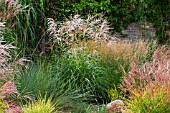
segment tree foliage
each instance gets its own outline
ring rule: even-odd
[[[66,17],[70,16],[72,14],[80,14],[84,16],[86,16],[89,14],[95,15],[99,15],[104,14],[104,15],[110,23],[112,28],[113,27],[114,27],[114,31],[119,32],[121,32],[121,28],[124,27],[126,28],[129,23],[134,22],[140,21],[145,19],[153,23],[154,23],[157,33],[156,33],[160,42],[165,42],[168,40],[168,36],[165,35],[169,25],[169,21],[168,21],[170,18],[168,14],[170,13],[170,6],[169,8],[170,2],[167,0],[56,0],[58,1],[53,0],[49,2],[50,11],[49,9],[46,13],[49,17],[53,17],[57,19],[58,20],[62,20]]]

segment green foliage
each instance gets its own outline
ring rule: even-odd
[[[90,53],[86,50],[82,48],[72,48],[68,53],[64,55],[60,58],[55,58],[53,61],[52,65],[54,73],[56,73],[56,77],[61,77],[61,79],[65,82],[63,83],[67,83],[65,87],[80,88],[80,95],[81,93],[83,94],[87,92],[88,92],[95,98],[91,98],[91,96],[89,99],[94,101],[96,99],[106,100],[107,98],[107,89],[113,84],[109,84],[113,82],[112,75],[107,68],[100,63],[100,58],[97,56]]]
[[[108,20],[114,28],[115,31],[121,31],[120,26],[128,23],[129,22],[128,20],[133,16],[131,15],[126,15],[130,13],[129,11],[128,13],[129,8],[131,8],[131,4],[130,4],[127,2],[123,1],[105,0],[95,1],[97,0],[86,0],[76,1],[76,0],[73,2],[69,0],[63,1],[64,0],[60,0],[56,2],[51,2],[53,3],[52,6],[57,8],[52,9],[56,11],[58,15],[54,16],[57,20],[63,20],[64,17],[67,17],[73,14],[77,13],[82,15],[87,16],[87,14],[98,15],[104,14],[108,19]],[[126,19],[126,23],[125,20],[123,24],[121,22]]]
[[[83,105],[83,109],[79,111],[80,110],[72,110],[72,113],[76,113],[80,112],[87,113],[94,113],[92,112],[97,113],[105,113],[106,109],[106,106],[104,105],[94,105],[90,104],[92,105]]]
[[[25,55],[32,54],[35,50],[39,50],[38,49],[39,44],[41,44],[40,40],[44,39],[45,27],[44,29],[45,21],[44,13],[45,1],[43,0],[38,0],[34,1],[30,0],[20,0],[7,2],[6,0],[4,0],[4,1],[0,6],[4,8],[5,9],[1,11],[3,15],[1,16],[3,17],[2,20],[6,22],[7,26],[7,29],[5,37],[6,40],[14,43],[15,46],[18,47],[18,52],[22,53],[21,54],[21,55]]]
[[[146,10],[146,14],[147,18],[150,22],[154,23],[154,27],[156,28],[156,34],[158,38],[159,43],[164,44],[169,44],[170,42],[170,36],[168,35],[166,35],[166,30],[167,32],[170,28],[170,15],[169,17],[170,11],[170,1],[166,0],[153,0],[152,4],[148,4],[148,8]]]
[[[169,21],[169,15],[168,15],[170,10],[169,8],[169,4],[168,0],[127,0],[129,1],[121,0],[76,0],[73,1],[69,0],[59,0],[57,1],[52,1],[48,4],[52,7],[51,8],[46,14],[50,17],[56,18],[59,21],[63,20],[64,18],[78,13],[79,14],[83,16],[87,16],[87,14],[98,15],[104,14],[111,26],[113,26],[114,30],[115,31],[119,32],[121,31],[121,27],[127,27],[127,25],[131,22],[135,22],[140,21],[145,19],[150,21],[153,22],[156,28],[159,41],[160,42],[166,42],[169,38],[165,33],[168,28],[169,24],[168,19]],[[52,14],[54,14],[49,16],[48,13]]]
[[[131,96],[129,101],[128,99],[126,102],[128,108],[135,113],[161,113],[159,112],[164,113],[169,113],[170,111],[170,101],[167,97],[168,92],[165,90],[161,88],[157,88],[153,90],[156,92],[150,92],[150,91],[146,89],[143,93],[144,94],[140,94],[136,92],[134,92],[134,96]]]
[[[114,31],[121,31],[121,26],[122,26],[126,27],[129,22],[136,21],[144,17],[144,9],[142,9],[152,2],[153,1],[147,2],[147,3],[142,0],[139,1],[135,0],[124,1],[112,0],[99,0],[101,1],[93,0],[76,0],[73,2],[69,0],[64,0],[66,1],[60,0],[56,2],[51,1],[53,2],[52,6],[56,7],[57,8],[52,9],[56,11],[58,15],[54,17],[58,20],[63,20],[64,17],[67,17],[72,14],[78,13],[82,15],[87,16],[87,14],[99,15],[104,14],[107,18],[110,23],[114,28]],[[60,5],[61,4],[63,5]]]
[[[4,104],[0,96],[0,113],[3,113],[3,109],[6,108],[8,108],[8,106]]]
[[[45,0],[38,0],[34,1],[26,0],[21,0],[18,2],[22,5],[27,6],[27,8],[23,9],[21,13],[18,14],[14,20],[16,20],[15,30],[16,36],[15,40],[17,40],[16,46],[19,48],[22,48],[21,51],[26,54],[29,54],[33,52],[38,49],[38,44],[41,44],[40,41],[41,40],[44,38],[44,27],[45,23],[43,9],[44,11],[43,1]]]
[[[34,64],[28,66],[30,67],[24,71],[20,71],[20,73],[16,75],[15,80],[16,78],[16,84],[18,91],[21,95],[27,95],[33,98],[37,99],[39,95],[43,96],[47,95],[47,97],[52,97],[52,101],[60,103],[60,106],[68,106],[70,103],[70,107],[73,103],[73,106],[77,101],[81,102],[83,98],[85,101],[85,98],[88,94],[79,93],[80,88],[78,87],[76,88],[72,87],[70,87],[74,85],[73,83],[70,83],[71,86],[69,86],[68,85],[69,79],[66,80],[62,78],[62,75],[58,75],[58,72],[54,70],[50,63],[46,65],[44,64],[46,63],[40,64],[42,63],[38,63],[38,65]],[[68,87],[65,86],[67,85]]]

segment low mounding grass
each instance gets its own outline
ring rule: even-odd
[[[42,98],[40,98],[35,102],[30,103],[25,107],[22,109],[22,113],[50,113],[54,112],[55,108],[55,106],[56,105],[52,104],[50,97],[48,100],[45,96],[45,98],[40,97]]]
[[[17,72],[16,78],[17,90],[18,88],[19,92],[26,93],[31,95],[36,98],[37,98],[40,93],[43,97],[49,89],[51,81],[52,81],[52,77],[48,71],[43,67],[45,65],[41,64],[38,65],[34,64],[30,64],[27,69],[23,70],[21,70],[18,74]]]
[[[130,98],[129,99],[127,103],[127,107],[136,113],[138,112],[143,113],[161,113],[159,112],[168,113],[170,112],[170,106],[169,108],[170,102],[170,83],[169,85],[170,79],[170,48],[168,47],[160,47],[162,48],[158,48],[154,53],[152,61],[148,62],[141,66],[139,66],[137,62],[132,63],[130,72],[126,74],[123,78],[122,83],[120,87],[124,93],[128,93],[130,95],[126,95]]]
[[[130,96],[128,100],[127,98],[125,102],[126,103],[128,110],[129,108],[132,112],[137,113],[169,113],[170,111],[170,106],[169,93],[169,89],[164,89],[159,87],[155,85],[155,86],[148,88],[143,89],[143,91],[139,93],[138,91],[133,91],[133,96]],[[154,90],[154,92],[150,92],[153,90]]]
[[[20,73],[16,75],[16,82],[17,88],[21,95],[27,95],[31,97],[29,98],[35,98],[33,99],[37,100],[39,95],[43,96],[47,95],[47,98],[52,97],[52,101],[54,102],[58,102],[61,107],[73,106],[76,105],[77,102],[82,102],[82,100],[87,100],[85,99],[87,95],[86,93],[79,93],[80,88],[79,87],[75,88],[70,86],[73,86],[73,82],[72,84],[68,79],[65,80],[62,76],[63,75],[58,75],[58,72],[54,70],[55,69],[51,67],[50,63],[46,65],[44,64],[46,63],[38,63],[38,65],[34,64],[32,64],[28,66],[29,68],[24,71],[20,71]],[[69,86],[68,84],[69,82]]]

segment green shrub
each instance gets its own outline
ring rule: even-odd
[[[145,12],[146,12],[146,16],[148,20],[149,21],[153,23],[154,23],[154,27],[156,28],[156,35],[158,39],[158,42],[162,44],[170,44],[170,35],[169,35],[165,32],[168,32],[170,28],[170,24],[169,17],[170,9],[169,4],[170,6],[170,1],[166,0],[153,0],[152,3],[153,4],[148,4],[148,6]]]
[[[77,13],[82,15],[83,16],[87,16],[87,14],[97,15],[106,14],[104,15],[108,18],[107,19],[114,28],[115,31],[121,31],[121,25],[126,26],[127,26],[128,23],[135,20],[135,17],[138,18],[137,15],[133,15],[133,11],[134,12],[137,10],[139,10],[142,3],[143,2],[135,0],[129,1],[124,1],[106,0],[99,0],[101,1],[95,0],[73,0],[75,1],[67,0],[59,0],[55,2],[53,1],[49,2],[49,4],[52,8],[50,9],[52,10],[47,13],[51,12],[51,14],[54,14],[53,11],[57,11],[55,12],[59,15],[53,15],[56,19],[61,21],[62,20],[66,17],[70,16],[72,13],[73,15]],[[141,11],[143,10],[140,10],[140,17],[143,16],[144,12]],[[144,7],[140,8],[142,9]]]

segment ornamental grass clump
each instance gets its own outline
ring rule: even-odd
[[[110,82],[111,84],[113,80],[112,78],[112,74],[110,74],[107,68],[100,63],[100,57],[96,55],[92,54],[84,48],[73,48],[69,50],[69,52],[63,55],[62,58],[58,58],[54,59],[52,65],[53,69],[51,70],[55,70],[52,72],[57,74],[54,76],[61,78],[61,80],[66,81],[63,83],[67,84],[65,85],[66,89],[68,87],[74,89],[74,88],[78,89],[82,89],[78,92],[81,94],[84,94],[89,93],[89,95],[91,96],[87,97],[90,101],[94,101],[98,100],[103,101],[107,100],[107,91],[111,85]]]
[[[15,71],[13,67],[14,65],[13,63],[9,63],[9,62],[11,58],[10,53],[9,53],[11,48],[12,50],[14,47],[14,46],[7,44],[3,44],[4,42],[2,37],[0,40],[0,81],[1,79],[0,86],[0,100],[2,99],[3,104],[6,104],[7,106],[3,108],[0,109],[3,109],[5,112],[14,111],[12,112],[16,111],[15,113],[19,112],[20,111],[20,107],[14,102],[10,100],[7,99],[9,98],[11,93],[17,93],[16,86],[15,88],[15,83],[9,80],[7,81],[4,79],[8,79],[10,75],[15,73]]]
[[[53,113],[55,109],[55,103],[54,105],[51,101],[51,98],[46,99],[48,98],[46,97],[43,98],[41,97],[40,96],[36,102],[29,103],[27,106],[23,107],[22,112],[20,113]]]
[[[19,4],[18,0],[0,0],[0,4],[1,2],[0,6],[4,7],[3,8],[2,15],[1,14],[0,16],[2,16],[2,20],[4,21],[8,20],[12,20],[10,19],[12,18],[18,14],[23,8],[24,7],[20,4]]]
[[[131,71],[124,76],[121,84],[120,87],[124,93],[127,93],[129,97],[127,104],[130,109],[135,112],[148,113],[152,113],[169,112],[170,110],[169,104],[170,102],[170,48],[168,47],[161,47],[154,52],[153,59],[151,62],[148,62],[141,66],[139,66],[137,62],[133,62],[131,65]]]
[[[14,49],[15,47],[9,44],[4,44],[5,42],[1,36],[0,41],[0,79],[4,79],[8,77],[10,74],[14,72],[13,68],[11,67],[12,65],[12,63],[9,64],[8,62],[10,61],[11,57],[9,53],[10,51],[10,49]]]
[[[44,13],[42,8],[44,3],[45,1],[39,0],[38,1],[32,0],[0,0],[0,20],[3,20],[1,21],[6,22],[6,24],[8,27],[4,36],[6,40],[13,43],[17,48],[15,51],[21,55],[17,55],[19,56],[25,56],[23,55],[31,56],[33,55],[35,51],[44,49],[43,47],[43,43],[41,43],[42,38],[43,40],[44,30]],[[36,48],[40,47],[39,48],[39,49]]]
[[[103,58],[105,60],[110,64],[122,65],[124,67],[128,66],[134,59],[139,59],[142,63],[142,60],[146,59],[148,56],[149,51],[150,51],[148,47],[148,42],[141,39],[142,40],[137,40],[136,42],[130,41],[132,40],[126,41],[122,40],[118,40],[114,42],[109,42],[101,43],[98,47],[97,45],[96,49]]]
[[[23,63],[24,59],[20,59],[17,61],[13,60],[12,56],[11,55],[13,49],[15,49],[15,47],[9,44],[6,44],[1,34],[0,41],[0,102],[2,101],[1,105],[2,104],[4,104],[5,107],[1,107],[0,110],[0,111],[3,110],[5,112],[11,112],[16,113],[20,112],[20,108],[15,100],[14,102],[12,98],[11,100],[11,94],[18,94],[18,92],[15,86],[15,82],[14,84],[13,79],[15,77],[11,76],[13,75],[18,71],[16,70],[18,65],[24,65]],[[2,31],[3,33],[3,30]]]
[[[51,98],[51,101],[58,104],[57,106],[61,108],[65,108],[69,107],[74,108],[79,108],[81,103],[88,98],[90,98],[90,96],[88,92],[79,92],[83,90],[80,84],[78,85],[80,86],[76,86],[76,83],[79,82],[79,81],[74,74],[74,70],[78,67],[74,67],[70,68],[69,59],[65,58],[61,57],[63,58],[55,59],[59,61],[55,61],[53,58],[53,62],[46,61],[40,62],[35,63],[37,64],[31,63],[33,64],[28,65],[28,68],[19,72],[16,77],[16,86],[19,92],[22,92],[21,96],[22,95],[27,95],[35,100],[40,100],[39,95],[41,95],[41,97]]]
[[[110,71],[113,75],[114,80],[115,80],[114,84],[118,85],[120,83],[119,79],[123,76],[123,72],[122,70],[123,68],[126,72],[129,71],[130,67],[130,63],[134,61],[134,60],[138,60],[140,63],[141,64],[151,59],[151,55],[153,54],[153,50],[155,50],[156,46],[156,41],[150,42],[139,39],[141,40],[131,41],[132,40],[127,41],[121,40],[109,41],[97,42],[93,41],[89,41],[83,40],[79,45],[79,46],[87,48],[89,51],[100,56],[101,57],[101,61],[103,64],[103,65],[107,66]]]
[[[110,36],[109,30],[111,29],[109,26],[107,21],[101,16],[98,18],[94,16],[88,16],[87,19],[84,19],[79,16],[81,15],[75,15],[69,19],[67,19],[63,22],[55,22],[52,18],[48,18],[48,28],[47,30],[49,34],[49,38],[50,36],[54,41],[54,43],[70,45],[72,45],[74,41],[85,39],[96,40],[94,41],[101,40],[107,40],[111,37]]]

